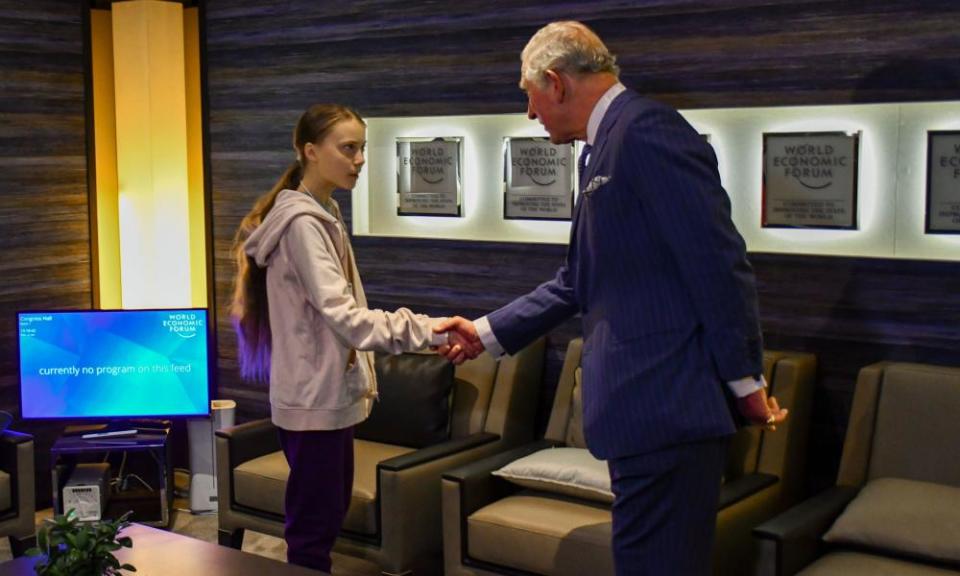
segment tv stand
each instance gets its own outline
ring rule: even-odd
[[[124,430],[130,430],[131,424],[143,430],[134,429],[122,436],[111,435],[86,438],[85,434],[112,434],[107,425],[71,427],[72,435],[62,435],[50,448],[54,514],[63,514],[62,490],[79,463],[108,463],[112,487],[106,496],[104,517],[115,518],[128,511],[134,511],[131,520],[153,526],[168,527],[171,518],[173,488],[170,445],[168,441],[169,421],[132,422],[126,420]],[[126,483],[132,477],[136,482]]]

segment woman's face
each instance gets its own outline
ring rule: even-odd
[[[306,143],[304,152],[314,169],[315,176],[323,188],[350,190],[354,188],[365,161],[366,130],[364,124],[356,119],[350,118],[336,123],[320,144]]]

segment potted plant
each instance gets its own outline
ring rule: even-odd
[[[112,553],[124,547],[132,548],[132,539],[128,537],[118,537],[118,533],[129,524],[128,519],[130,511],[115,520],[105,520],[90,523],[80,522],[74,510],[70,510],[64,515],[59,515],[48,521],[37,533],[37,546],[26,551],[28,556],[44,556],[35,566],[38,576],[109,576],[120,575],[123,570],[135,572],[136,568],[129,564],[121,564]]]

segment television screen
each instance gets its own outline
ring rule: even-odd
[[[26,419],[113,419],[208,415],[210,403],[208,328],[207,309],[167,309],[163,310],[119,310],[18,312],[19,340],[19,368],[22,417]]]

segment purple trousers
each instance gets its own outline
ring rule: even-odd
[[[284,535],[288,548],[287,557],[289,563],[329,572],[331,568],[330,552],[338,535],[351,500],[354,470],[353,427],[339,430],[321,431],[299,431],[279,430],[280,442],[290,469],[285,496],[285,528]]]

